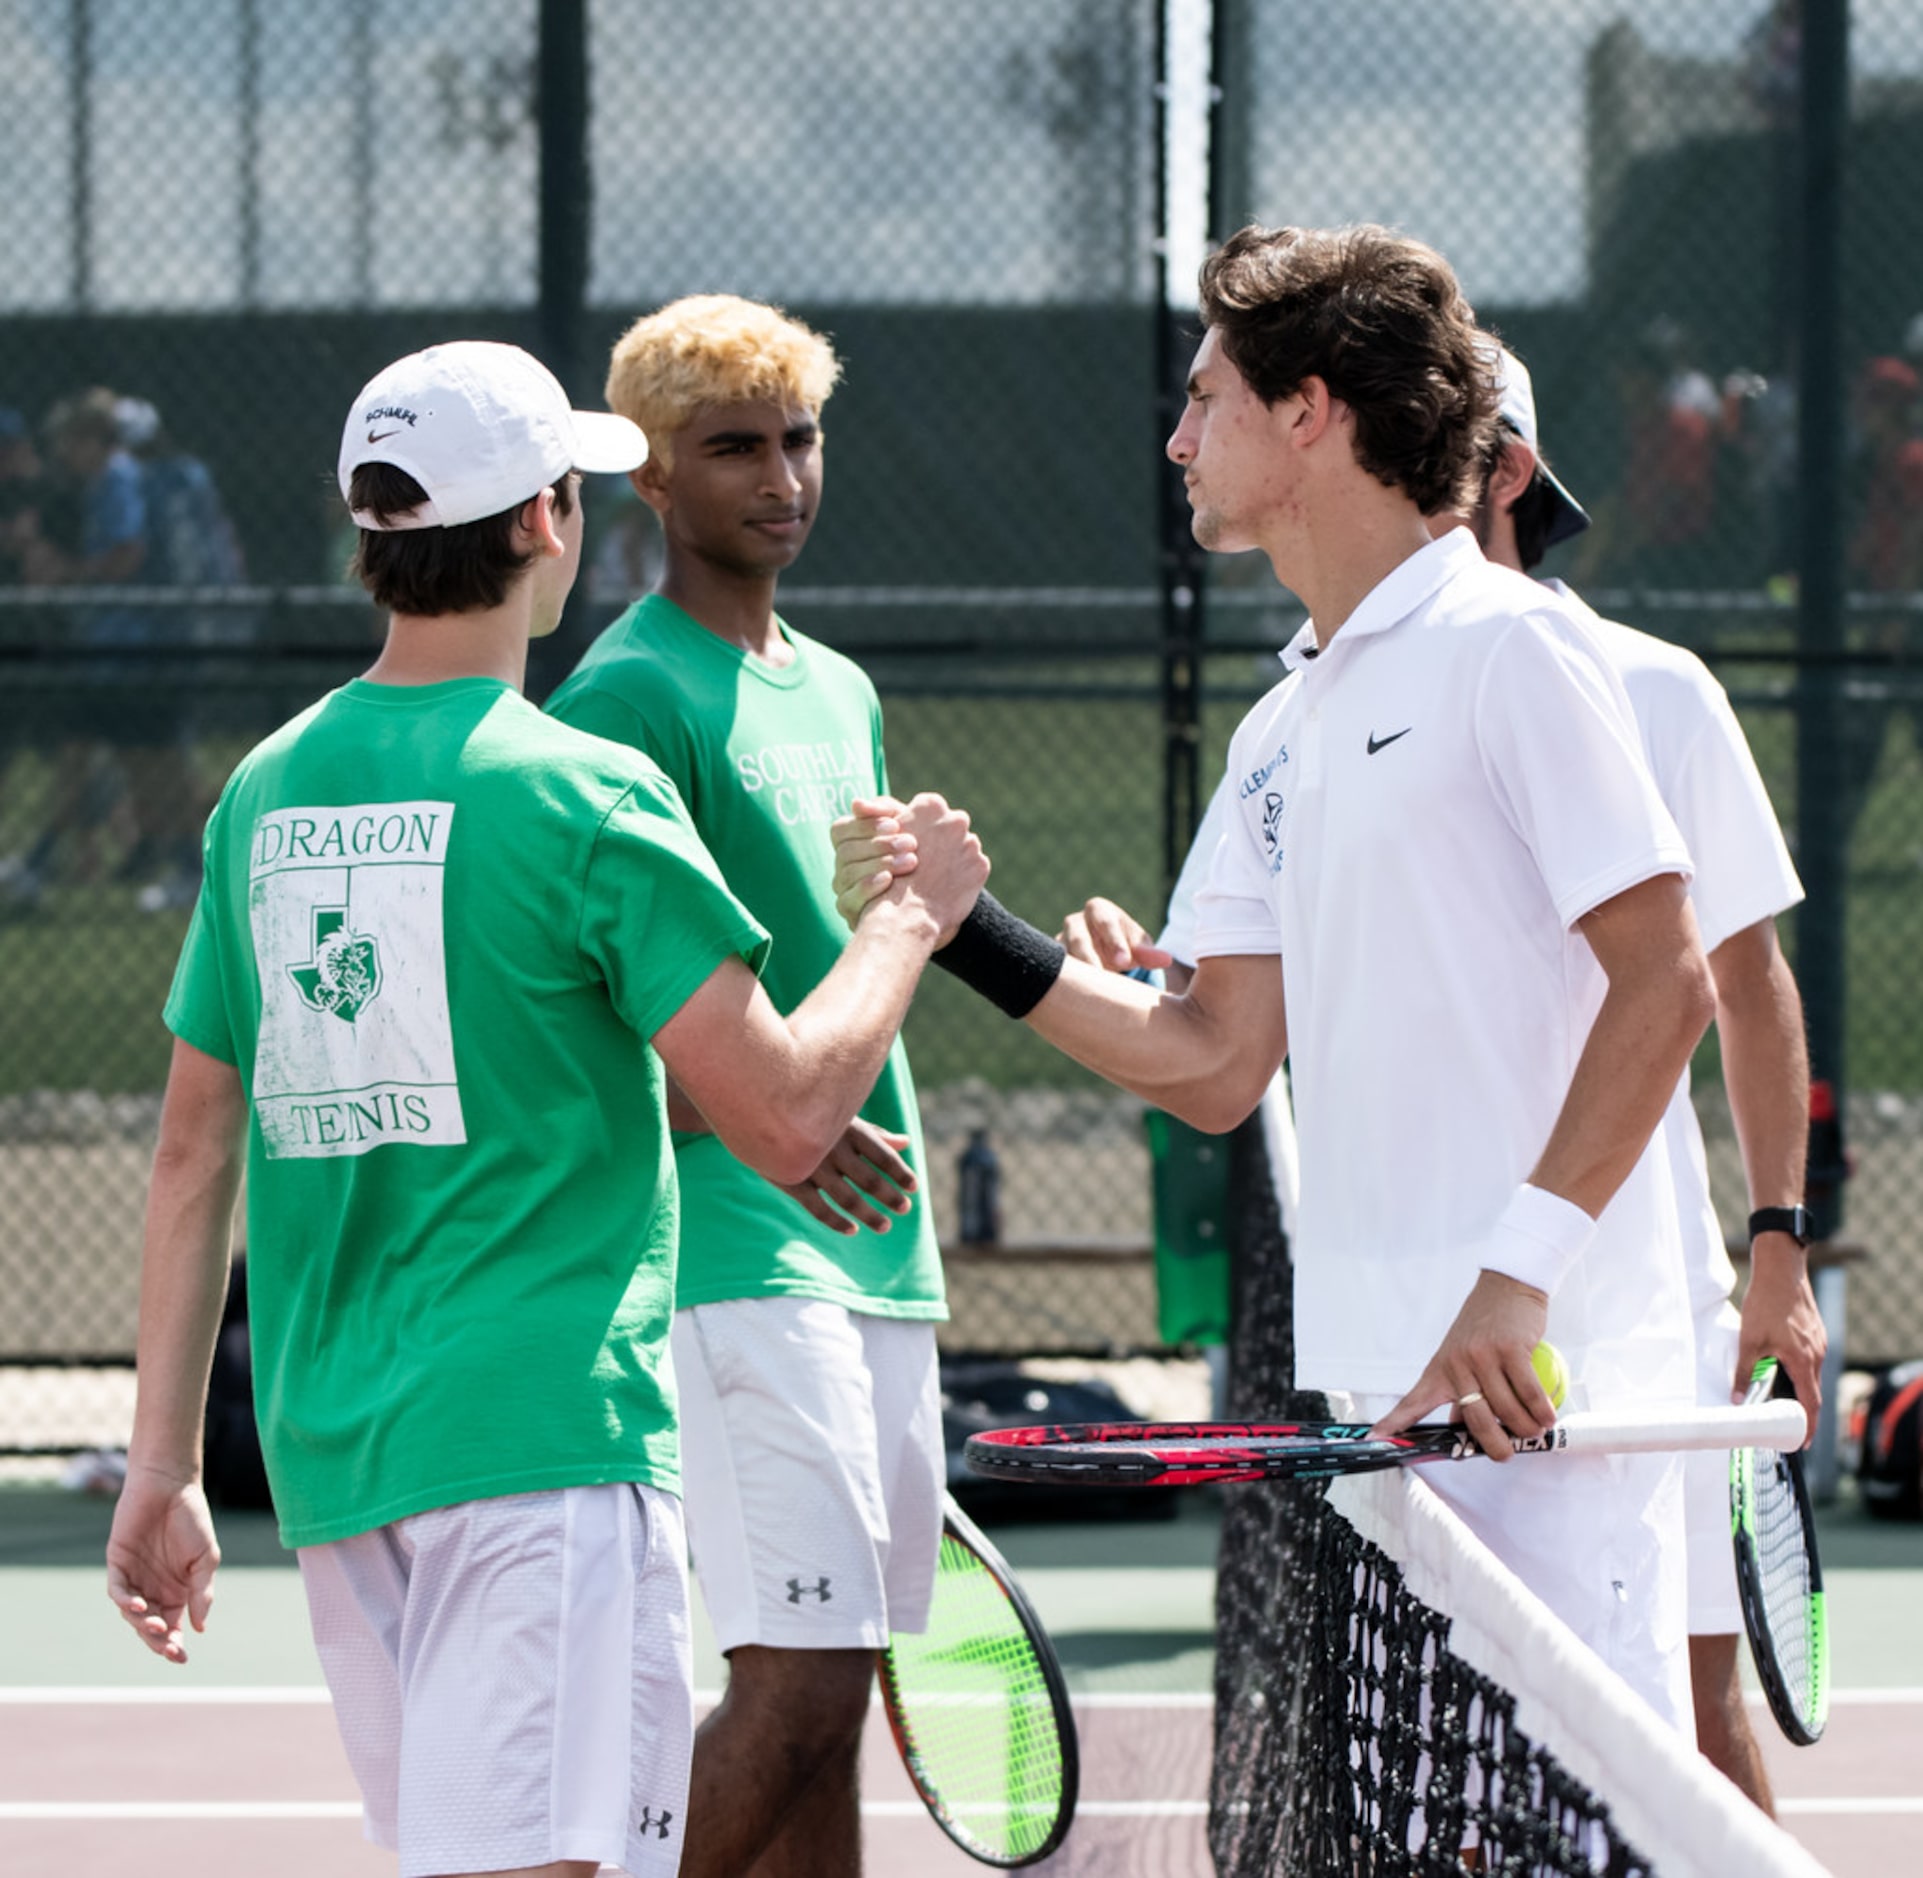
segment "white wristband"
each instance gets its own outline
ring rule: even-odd
[[[1486,1268],[1552,1295],[1592,1240],[1597,1223],[1575,1203],[1526,1183],[1518,1188],[1496,1225],[1481,1264]]]

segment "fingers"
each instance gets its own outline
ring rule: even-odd
[[[167,1610],[157,1609],[144,1597],[128,1588],[123,1580],[110,1571],[110,1596],[119,1608],[122,1616],[145,1646],[153,1653],[170,1661],[183,1662],[187,1661],[180,1628],[181,1605]],[[204,1629],[204,1607],[200,1619],[195,1629]]]
[[[1398,1434],[1439,1408],[1450,1405],[1487,1456],[1502,1462],[1514,1456],[1513,1439],[1540,1436],[1555,1422],[1555,1410],[1535,1373],[1530,1357],[1546,1326],[1547,1298],[1541,1291],[1495,1272],[1484,1269],[1417,1384],[1371,1432]]]
[[[1057,942],[1063,945],[1069,956],[1099,969],[1103,966],[1096,942],[1091,934],[1085,911],[1068,914],[1056,936]]]
[[[857,1116],[846,1132],[842,1146],[849,1151],[848,1169],[858,1177],[866,1170],[877,1171],[896,1187],[912,1194],[919,1183],[914,1171],[901,1152],[912,1143],[909,1135],[884,1130]],[[907,1211],[906,1199],[898,1210]]]
[[[813,1185],[801,1184],[779,1188],[812,1217],[830,1230],[843,1236],[853,1236],[858,1229],[855,1223],[838,1212]]]

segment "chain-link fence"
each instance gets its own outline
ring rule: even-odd
[[[349,531],[331,480],[340,411],[378,365],[436,337],[505,337],[531,346],[592,401],[610,341],[632,315],[683,291],[731,290],[780,301],[834,337],[847,373],[828,410],[828,500],[783,612],[867,663],[882,691],[896,783],[940,789],[971,808],[1008,902],[1048,922],[1096,891],[1152,911],[1180,836],[1299,615],[1261,563],[1198,556],[1159,457],[1185,360],[1185,297],[1205,226],[1385,219],[1450,253],[1480,313],[1532,364],[1547,450],[1596,523],[1551,562],[1606,612],[1701,648],[1734,694],[1813,893],[1786,930],[1808,993],[1818,1072],[1839,1083],[1857,1166],[1844,1231],[1868,1256],[1851,1277],[1851,1354],[1872,1361],[1923,1350],[1922,779],[1916,716],[1923,553],[1923,22],[1900,0],[1613,0],[1391,0],[1350,10],[1288,0],[828,0],[691,10],[662,0],[228,0],[183,13],[159,0],[16,0],[0,9],[0,255],[0,1358],[125,1356],[132,1340],[139,1213],[168,1043],[157,1016],[193,890],[199,820],[247,743],[364,662],[379,624],[343,573]],[[1141,1112],[943,980],[926,985],[910,1024],[943,1232],[954,1236],[953,1162],[983,1124],[1002,1159],[1005,1256],[955,1264],[958,1344],[1000,1349],[1153,1342],[1148,1164]],[[530,688],[541,696],[659,564],[648,513],[618,482],[589,489],[586,570],[561,635],[539,650]],[[1743,1197],[1712,1075],[1703,1098],[1731,1223]],[[17,1434],[0,1380],[0,1446]]]

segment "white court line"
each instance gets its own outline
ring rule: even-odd
[[[331,1698],[322,1685],[136,1685],[0,1686],[0,1706],[69,1705],[285,1705],[326,1704]],[[1071,1705],[1079,1710],[1124,1710],[1211,1709],[1214,1698],[1205,1692],[1072,1692]],[[1832,1690],[1831,1707],[1923,1705],[1923,1685]],[[695,1690],[696,1704],[718,1704],[719,1690]],[[1763,1705],[1766,1699],[1758,1692],[1747,1694],[1751,1705]]]
[[[273,1802],[155,1801],[151,1802],[0,1802],[0,1822],[301,1821],[361,1818],[359,1802],[333,1801]],[[1206,1816],[1207,1803],[1195,1800],[1146,1800],[1138,1801],[1083,1801],[1077,1808],[1078,1817],[1140,1818]],[[881,1802],[864,1801],[861,1807],[862,1816],[875,1819],[920,1818],[926,1810],[919,1801]]]
[[[359,1820],[362,1809],[357,1801],[244,1802],[194,1801],[108,1802],[50,1802],[0,1802],[0,1823],[102,1823]],[[1778,1798],[1778,1813],[1797,1816],[1923,1816],[1923,1797],[1872,1797]],[[1126,1801],[1082,1801],[1077,1808],[1077,1817],[1129,1819],[1206,1817],[1207,1802],[1182,1798]],[[925,1810],[918,1801],[863,1801],[861,1816],[872,1819],[918,1818]]]
[[[0,1686],[0,1706],[137,1706],[160,1705],[325,1705],[331,1698],[323,1685],[142,1685]],[[1142,1693],[1099,1692],[1070,1695],[1073,1707],[1085,1710],[1205,1710],[1213,1707],[1213,1697],[1203,1692]],[[720,1701],[720,1690],[695,1690],[695,1704],[712,1706]]]
[[[8,1799],[0,1802],[0,1825],[21,1822],[103,1822],[107,1824],[156,1820],[322,1820],[363,1816],[357,1799]],[[1859,1799],[1776,1799],[1779,1814],[1860,1818],[1923,1815],[1923,1798],[1870,1796]],[[1205,1799],[1086,1799],[1075,1810],[1076,1818],[1204,1818],[1209,1812]],[[862,1818],[919,1818],[925,1810],[918,1799],[862,1799]]]

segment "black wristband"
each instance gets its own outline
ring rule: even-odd
[[[1011,1017],[1022,1019],[1041,1001],[1062,971],[1067,955],[1064,946],[1012,913],[984,890],[950,942],[933,955],[932,962],[961,980]]]
[[[1748,1221],[1748,1234],[1751,1241],[1767,1232],[1781,1232],[1795,1239],[1800,1246],[1807,1247],[1815,1237],[1814,1221],[1806,1208],[1799,1204],[1791,1207],[1765,1207],[1752,1212]]]

